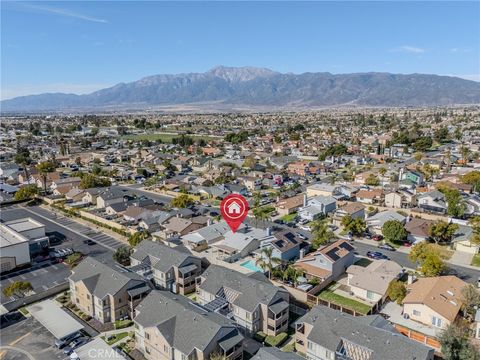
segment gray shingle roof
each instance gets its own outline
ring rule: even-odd
[[[257,307],[259,303],[268,305],[274,300],[277,293],[286,291],[275,286],[267,281],[260,280],[256,277],[251,277],[231,269],[215,265],[211,265],[202,275],[205,279],[202,283],[199,288],[213,294],[217,294],[224,287],[232,289],[240,294],[234,299],[233,304],[251,312]]]
[[[115,294],[128,284],[128,288],[132,288],[145,283],[145,282],[139,275],[125,270],[119,267],[115,268],[90,257],[86,257],[78,266],[74,268],[73,273],[69,278],[71,280],[75,282],[82,281],[91,293],[98,298],[103,298],[109,294]]]
[[[303,360],[304,358],[292,352],[284,352],[277,348],[273,347],[264,347],[259,349],[259,350],[255,356],[250,359],[253,360]]]
[[[196,258],[189,251],[182,246],[178,246],[174,248],[165,245],[159,242],[155,242],[148,240],[144,240],[134,249],[134,253],[130,257],[141,262],[148,258],[153,268],[165,272],[169,271],[174,266],[178,267],[190,258]]]
[[[243,338],[236,327],[235,323],[216,313],[206,311],[199,306],[192,303],[185,297],[179,296],[166,291],[153,291],[139,304],[136,310],[137,315],[134,320],[138,324],[145,328],[152,327],[156,327],[166,339],[169,344],[183,353],[188,356],[195,347],[203,351],[213,340],[222,341],[226,341],[235,338],[240,341]]]
[[[382,319],[378,315],[361,317],[355,317],[339,311],[331,309],[325,306],[316,306],[296,322],[312,324],[313,328],[307,339],[332,351],[336,351],[343,342],[348,342],[368,349],[372,352],[369,360],[418,360],[429,359],[429,355],[433,350],[402,335],[390,328],[386,320]]]

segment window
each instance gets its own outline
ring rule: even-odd
[[[145,350],[147,354],[150,354],[150,349],[147,347],[145,347]]]
[[[432,324],[437,327],[441,327],[442,326],[442,322],[441,319],[434,316],[432,316]]]
[[[375,294],[374,292],[367,290],[367,298],[371,300],[374,300]]]
[[[307,344],[307,346],[309,350],[313,350],[313,346],[314,347],[312,342],[308,341]]]
[[[326,349],[325,352],[326,358],[330,359],[331,357],[331,353],[332,355],[331,351],[330,351]]]
[[[149,333],[145,333],[145,336],[148,341],[150,338],[150,337]]]
[[[187,356],[185,354],[181,354],[181,360],[187,360]]]
[[[90,299],[90,295],[88,293],[86,296],[89,301]]]
[[[164,345],[164,352],[167,353],[168,353],[168,346],[166,345]]]
[[[251,314],[247,312],[246,313],[246,319],[249,320],[251,319]]]
[[[413,310],[413,315],[419,317],[417,316],[421,316],[421,312],[417,310]]]
[[[120,297],[118,300],[119,303],[122,303],[122,299]]]

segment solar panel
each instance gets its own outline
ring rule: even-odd
[[[335,249],[331,249],[333,250],[329,250],[326,254],[328,256],[334,261],[338,260],[340,258],[336,253],[337,250]]]
[[[354,250],[353,246],[352,246],[348,243],[347,242],[343,242],[338,246],[346,250],[350,251]]]

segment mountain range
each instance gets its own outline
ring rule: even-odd
[[[183,105],[200,109],[214,108],[229,109],[249,108],[268,109],[304,109],[337,106],[436,106],[480,103],[480,83],[455,77],[423,74],[359,73],[346,74],[316,73],[293,74],[276,72],[266,68],[250,67],[230,67],[218,66],[204,73],[189,73],[170,75],[154,75],[129,83],[120,83],[114,86],[83,95],[59,93],[47,93],[36,95],[23,96],[1,101],[1,112],[66,111],[85,111],[120,108],[137,109],[155,109],[169,106],[179,108]]]

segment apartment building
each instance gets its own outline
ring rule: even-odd
[[[197,293],[199,303],[210,309],[218,311],[230,316],[250,335],[261,331],[268,335],[276,335],[287,330],[289,317],[289,295],[287,291],[271,284],[263,274],[255,273],[248,275],[240,273],[234,270],[215,265],[211,265],[201,276],[197,281]]]
[[[98,320],[103,323],[113,322],[123,318],[133,316],[133,311],[138,304],[151,290],[146,281],[136,274],[125,270],[113,264],[109,264],[100,261],[94,258],[88,257],[72,270],[72,274],[69,278],[71,299],[72,302],[85,313]]]
[[[243,337],[234,322],[217,313],[207,311],[184,297],[176,295],[166,291],[159,291],[155,290],[148,295],[136,309],[136,315],[134,319],[136,348],[149,360],[209,360],[212,354],[217,354],[227,360],[243,359]]]
[[[135,248],[131,258],[131,270],[153,281],[158,288],[167,290],[184,295],[195,291],[195,279],[202,273],[202,260],[192,254],[184,246],[170,247],[160,242],[156,242],[148,240],[144,240]]]

